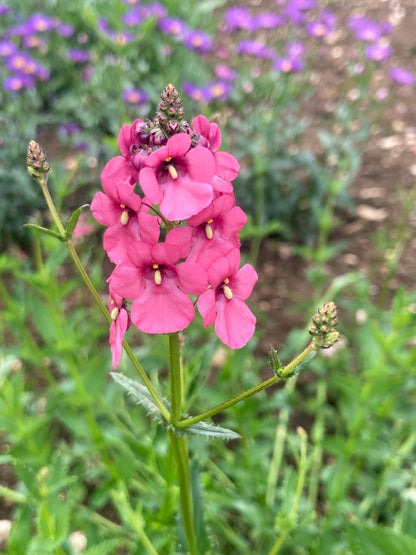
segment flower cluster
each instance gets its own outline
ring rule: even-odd
[[[221,134],[219,127],[200,114],[190,125],[185,120],[181,101],[173,85],[168,85],[162,94],[156,118],[152,121],[135,120],[132,125],[123,125],[119,135],[120,155],[113,158],[106,164],[101,175],[103,192],[97,192],[90,207],[95,219],[107,227],[104,236],[104,247],[110,259],[116,266],[108,280],[110,289],[109,307],[113,323],[110,330],[110,341],[115,369],[120,361],[122,339],[131,322],[142,332],[156,334],[177,332],[187,327],[194,318],[196,304],[206,327],[214,324],[218,337],[231,348],[242,348],[254,334],[256,319],[245,303],[258,277],[251,264],[240,265],[240,243],[238,235],[247,219],[241,208],[236,206],[232,183],[239,171],[239,164],[231,154],[220,150]]]

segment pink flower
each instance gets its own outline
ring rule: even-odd
[[[205,116],[199,115],[193,121],[193,129],[198,135],[198,144],[207,148],[213,153],[215,161],[215,175],[213,181],[214,190],[218,192],[227,193],[231,193],[233,188],[231,182],[237,177],[240,166],[236,159],[232,155],[227,152],[219,151],[222,140],[221,132],[217,124],[209,122]]]
[[[235,206],[235,201],[232,195],[224,194],[217,198],[206,208],[196,215],[188,219],[188,224],[193,230],[192,250],[188,260],[198,262],[206,269],[210,267],[217,259],[225,255],[235,248],[239,248],[240,242],[237,234],[243,227],[247,221],[247,217],[241,208]]]
[[[132,298],[131,313],[132,322],[142,331],[146,333],[172,333],[186,328],[193,319],[195,314],[193,302],[187,295],[198,295],[207,289],[206,273],[198,263],[188,262],[177,263],[189,252],[190,240],[190,233],[177,231],[182,228],[178,228],[167,234],[165,243],[152,244],[141,241],[134,242],[127,249],[128,262],[116,267],[109,279],[111,285],[116,292],[126,298]],[[182,244],[183,236],[188,236],[187,245]]]
[[[208,149],[197,146],[191,149],[191,137],[185,133],[178,133],[170,138],[165,146],[159,148],[150,154],[145,162],[145,167],[140,171],[139,180],[144,193],[148,200],[153,204],[158,204],[163,215],[170,221],[183,220],[197,213],[210,204],[213,198],[213,190],[212,183],[215,172],[215,163],[213,155]]]
[[[124,299],[112,291],[110,286],[109,308],[110,314],[113,321],[110,327],[110,333],[109,340],[111,348],[113,368],[117,369],[121,359],[122,353],[122,345],[125,334],[130,325],[130,318],[128,313],[124,306]]]
[[[258,277],[256,272],[250,264],[246,264],[240,269],[240,253],[238,249],[234,249],[225,257],[219,258],[207,271],[208,281],[212,287],[201,294],[198,300],[198,309],[204,319],[204,327],[208,327],[215,322],[215,332],[223,343],[234,349],[240,348],[246,345],[251,338],[255,330],[256,318],[244,302],[250,295]]]
[[[133,185],[139,180],[139,172],[143,164],[149,153],[148,146],[148,135],[142,131],[145,124],[142,120],[135,120],[131,126],[127,124],[123,125],[119,133],[118,142],[119,149],[122,155],[114,157],[107,162],[101,174],[101,179],[104,190],[108,186],[115,182],[126,181]]]

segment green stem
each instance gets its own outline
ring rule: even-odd
[[[290,532],[295,526],[295,519],[298,509],[304,485],[306,475],[307,459],[307,438],[306,433],[302,428],[298,428],[298,435],[300,439],[300,450],[299,471],[297,485],[295,495],[290,512],[288,516],[288,522],[291,526],[284,529],[273,546],[268,555],[277,555],[280,549],[284,543]]]
[[[170,430],[170,438],[177,469],[181,509],[184,527],[188,544],[188,551],[193,555],[198,554],[194,520],[194,514],[192,496],[190,481],[189,456],[187,437],[184,435],[179,436],[172,430]],[[180,357],[179,333],[174,333],[169,336],[170,355],[169,362],[169,367],[171,394],[171,418],[174,425],[180,421],[184,403],[182,367]]]
[[[180,428],[185,428],[191,425],[211,417],[223,411],[257,393],[283,380],[292,373],[295,369],[311,352],[317,350],[312,341],[305,350],[282,369],[282,377],[274,376],[255,386],[208,410],[196,416],[175,422],[175,427]]]
[[[65,238],[65,243],[70,255],[87,287],[91,293],[99,308],[110,325],[112,321],[110,314],[85,269],[70,239],[67,237],[66,232],[52,199],[45,179],[39,181],[44,196],[54,221],[62,237]],[[140,377],[152,396],[155,403],[166,420],[170,422],[170,413],[154,388],[146,373],[136,358],[127,342],[123,340],[123,348],[140,376]]]
[[[25,495],[18,492],[0,484],[0,497],[2,497],[15,503],[25,503],[27,499]]]

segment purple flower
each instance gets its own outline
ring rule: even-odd
[[[231,90],[231,83],[224,81],[217,81],[209,84],[207,88],[208,98],[210,100],[218,99],[222,101],[226,101],[228,97]]]
[[[309,23],[308,23],[306,27],[306,30],[309,35],[315,37],[319,38],[327,36],[330,32],[331,30],[324,22],[320,21],[313,21]]]
[[[379,62],[383,62],[391,56],[391,47],[388,45],[378,44],[374,44],[367,47],[364,51],[364,55],[369,59],[373,61]]]
[[[124,24],[128,26],[137,26],[141,24],[143,20],[142,14],[140,9],[135,9],[131,11],[124,14],[122,19]]]
[[[368,19],[362,16],[354,16],[350,18],[348,25],[350,29],[354,31],[356,36],[358,40],[369,42],[377,42],[381,37],[381,29],[379,25],[375,22]]]
[[[206,88],[196,85],[190,82],[185,82],[181,85],[183,90],[188,97],[195,101],[202,102],[208,102],[209,98]]]
[[[251,26],[251,30],[262,29],[273,29],[284,24],[285,22],[285,18],[276,14],[272,13],[262,13],[252,19]]]
[[[398,66],[391,68],[389,73],[392,80],[396,83],[400,85],[412,85],[415,80],[414,74],[408,71],[401,67]]]
[[[181,39],[185,37],[187,32],[187,28],[186,23],[182,20],[178,18],[168,17],[164,17],[163,19],[159,20],[158,24],[159,28],[164,34],[173,35]]]
[[[48,48],[48,44],[44,39],[37,35],[28,35],[23,37],[23,41],[22,43],[24,48],[32,49],[36,48],[44,53],[47,52]]]
[[[192,30],[187,33],[185,40],[185,45],[189,48],[195,50],[199,52],[204,53],[208,52],[212,50],[212,42],[210,38],[207,34],[202,31],[198,30]]]
[[[17,48],[13,42],[7,40],[3,40],[1,41],[0,42],[0,57],[8,57],[15,53],[17,50]]]
[[[285,45],[285,49],[287,53],[290,58],[295,58],[302,56],[305,50],[305,48],[303,44],[299,42],[290,42]]]
[[[0,4],[0,16],[9,15],[7,14],[11,13],[11,7],[6,4]]]
[[[126,89],[123,93],[123,98],[126,103],[131,104],[137,105],[138,104],[142,104],[148,102],[148,94],[143,91],[139,89]]]
[[[74,28],[72,25],[64,23],[59,23],[57,27],[56,28],[57,33],[63,37],[69,37],[73,35],[74,33]]]
[[[30,59],[28,55],[21,52],[17,51],[9,56],[6,60],[5,65],[9,70],[24,73]]]
[[[300,72],[303,68],[304,65],[301,59],[297,57],[287,57],[283,58],[279,58],[274,61],[273,67],[278,71],[283,73],[287,73]]]
[[[28,76],[22,75],[14,75],[4,78],[3,85],[4,89],[13,92],[18,92],[25,89],[32,88],[35,86],[35,82],[33,78]]]
[[[248,10],[245,7],[237,6],[227,10],[225,14],[225,20],[226,24],[225,27],[228,32],[231,32],[237,29],[252,30],[253,28],[253,21],[251,16]]]
[[[90,58],[90,54],[86,51],[78,49],[69,49],[67,52],[68,58],[73,61],[77,63],[82,63],[86,62],[91,59]]]
[[[81,128],[79,124],[74,122],[69,122],[67,123],[61,124],[59,127],[59,132],[70,135],[73,134],[77,134],[80,132]]]
[[[275,51],[267,46],[261,42],[252,40],[242,40],[237,46],[237,54],[246,54],[261,58],[273,58],[275,55]]]
[[[49,31],[55,27],[55,20],[52,18],[46,15],[38,13],[30,17],[26,23],[28,32],[31,33],[40,32],[44,32]]]
[[[224,64],[218,64],[215,68],[215,74],[219,79],[228,81],[232,81],[236,80],[238,76],[237,72],[232,69],[228,66]]]

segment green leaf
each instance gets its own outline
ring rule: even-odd
[[[404,534],[399,533],[389,528],[382,526],[368,526],[356,524],[348,524],[347,529],[347,533],[350,543],[351,548],[355,550],[354,553],[365,555],[369,554],[374,555],[400,555],[416,553],[416,539]]]
[[[65,237],[58,233],[54,231],[35,224],[27,223],[29,224],[24,224],[23,227],[27,227],[36,231],[53,237],[57,239],[62,242],[66,242],[66,237]]]
[[[234,439],[241,439],[242,436],[232,430],[222,427],[209,424],[205,422],[200,422],[189,426],[185,428],[178,428],[172,427],[177,435],[181,435],[185,434],[202,436],[215,438],[219,438],[227,440]]]
[[[126,389],[127,392],[140,404],[146,409],[151,416],[163,424],[164,420],[159,409],[154,402],[150,393],[145,386],[129,378],[120,373],[112,372],[110,374],[116,382]],[[164,404],[169,408],[169,403],[163,399]]]
[[[84,204],[75,210],[68,221],[66,225],[66,235],[69,240],[72,236],[74,230],[81,214],[82,213],[82,209],[89,206],[88,204]]]

